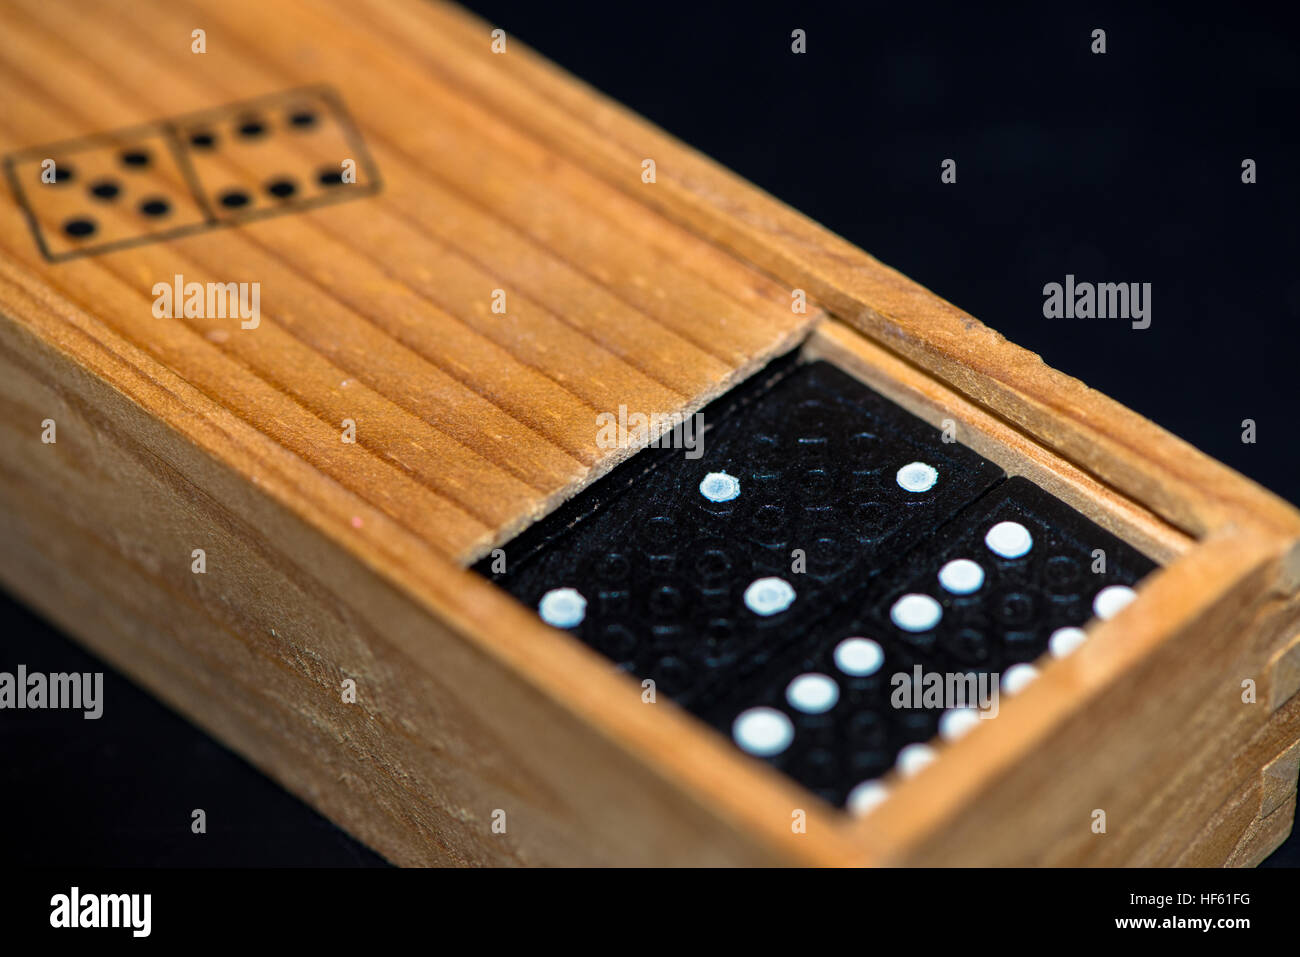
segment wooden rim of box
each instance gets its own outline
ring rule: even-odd
[[[1286,803],[1253,758],[1194,800],[1175,792],[1188,775],[1218,772],[1245,740],[1295,737],[1295,632],[1300,614],[1300,512],[1125,407],[1056,371],[941,299],[595,93],[513,40],[509,57],[493,57],[485,40],[491,27],[452,7],[432,3],[410,13],[411,34],[393,41],[455,50],[438,64],[466,96],[481,101],[542,143],[829,310],[803,345],[810,355],[830,357],[924,418],[954,417],[968,443],[1010,470],[1029,476],[1165,564],[1121,615],[1092,627],[1090,641],[1005,706],[995,724],[943,749],[940,760],[895,788],[890,801],[861,821],[824,806],[779,774],[738,754],[726,741],[671,705],[647,709],[636,684],[486,582],[442,558],[410,530],[376,512],[365,512],[366,534],[350,534],[355,499],[206,398],[190,384],[0,258],[0,296],[21,306],[24,323],[0,323],[0,350],[18,365],[53,367],[68,399],[100,410],[106,427],[149,447],[220,503],[315,556],[324,578],[347,583],[358,603],[411,617],[386,637],[414,667],[412,687],[443,666],[419,631],[432,628],[480,660],[484,695],[518,696],[522,715],[548,715],[555,727],[517,727],[544,748],[548,732],[591,749],[572,758],[573,787],[595,793],[563,796],[589,825],[593,843],[627,830],[648,861],[734,860],[806,864],[1084,862],[1170,862],[1229,857],[1202,832],[1212,814],[1244,799],[1246,830]],[[326,794],[308,796],[396,862],[425,860],[419,841]],[[1113,826],[1104,844],[1088,832],[1090,807],[1071,803],[1100,792]],[[1239,677],[1257,678],[1262,702],[1255,712],[1237,703]],[[1169,750],[1157,746],[1194,722],[1204,738]],[[1096,765],[1075,757],[1107,748],[1104,789],[1096,788]],[[637,176],[643,157],[655,158],[659,181],[649,188]],[[807,812],[806,833],[791,833],[796,808]],[[1228,679],[1203,665],[1220,659],[1233,665]],[[554,847],[528,853],[565,859]]]
[[[1104,707],[1133,670],[1181,644],[1212,643],[1207,626],[1247,630],[1262,602],[1293,595],[1300,582],[1300,511],[1131,410],[1049,366],[972,317],[580,83],[528,50],[498,70],[485,51],[463,65],[466,87],[558,152],[580,160],[625,190],[826,307],[834,319],[815,331],[806,347],[813,355],[834,359],[932,423],[945,412],[973,430],[962,438],[1012,472],[1027,475],[1167,565],[1119,618],[1093,626],[1091,640],[1077,655],[1056,664],[998,719],[997,734],[971,734],[915,779],[900,783],[892,799],[861,825],[836,824],[864,861],[961,860],[957,837],[967,837],[966,853],[997,840],[1013,840],[1021,848],[1029,822],[1014,809],[1018,802],[1053,801],[1048,775],[1062,771],[1049,748],[1050,734],[1089,712],[1090,700]],[[454,10],[438,9],[439,24],[475,52],[474,38],[490,29]],[[649,190],[630,174],[646,156],[655,160],[659,181]],[[754,786],[728,780],[717,801]],[[818,852],[820,860],[842,859],[842,845]],[[1131,727],[1122,720],[1109,734],[1123,736]],[[980,798],[995,804],[986,812],[973,805]],[[1028,859],[1048,859],[1045,847]],[[820,820],[809,831],[830,827]]]

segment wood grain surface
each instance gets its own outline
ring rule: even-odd
[[[355,122],[383,188],[351,200],[55,263],[42,256],[31,229],[59,230],[65,207],[24,209],[13,191],[0,194],[0,579],[43,613],[392,860],[401,863],[576,863],[735,864],[1252,862],[1276,839],[1295,789],[1287,743],[1295,739],[1300,518],[1293,508],[1149,422],[1078,382],[589,89],[508,37],[508,53],[492,53],[491,27],[448,4],[319,0],[97,3],[0,0],[0,153],[19,151],[306,86],[332,88]],[[1026,475],[1167,565],[1072,658],[1046,665],[1040,680],[860,821],[832,809],[665,701],[647,708],[636,683],[463,567],[632,453],[597,445],[599,413],[692,411],[778,354],[805,343],[928,420],[958,419],[966,441],[1013,473]],[[178,274],[197,282],[260,282],[261,322],[155,317],[152,288]],[[209,156],[204,177],[256,183],[289,169],[306,178],[327,155],[273,135],[261,146]],[[106,235],[144,229],[133,207],[97,207]],[[1235,703],[1240,676],[1258,676],[1266,703],[1253,712]],[[1101,801],[1114,813],[1110,840],[1093,841],[1085,817]],[[158,188],[184,196],[184,171],[157,167]],[[191,572],[194,547],[208,550],[207,573]],[[191,52],[192,30],[206,30],[207,53]],[[58,422],[58,443],[41,442],[44,420]],[[344,681],[357,681],[357,703],[339,700]],[[811,299],[806,313],[791,310],[795,288]],[[356,422],[356,444],[342,442],[343,420]],[[511,821],[505,834],[490,827],[498,809]]]
[[[606,100],[530,50],[498,66],[471,38],[483,27],[444,5],[420,13],[407,9],[392,42],[415,48],[429,20],[476,55],[448,67],[493,108],[565,155],[578,158],[609,181],[631,190],[623,171],[636,156],[656,157],[662,189],[642,194],[647,203],[793,287],[801,288],[828,310],[875,341],[1092,474],[1186,533],[1201,536],[1247,514],[1292,536],[1300,531],[1300,514],[1286,502],[1077,379],[1045,365],[1040,357],[1006,340],[992,328],[695,151]],[[1292,574],[1300,574],[1299,556],[1288,563]]]
[[[793,342],[819,312],[793,313],[790,292],[553,152],[427,66],[467,56],[429,21],[422,31],[429,44],[421,56],[396,56],[389,37],[396,23],[423,5],[325,3],[125,4],[6,2],[0,49],[0,84],[7,92],[0,134],[3,152],[158,119],[309,84],[331,83],[348,106],[384,179],[383,192],[360,200],[54,265],[43,263],[16,208],[6,205],[0,229],[5,275],[28,291],[79,308],[313,467],[321,477],[414,531],[448,557],[470,561],[634,451],[598,448],[596,415],[623,407],[646,414],[692,411]],[[151,313],[153,285],[178,273],[196,282],[260,281],[264,320],[255,330],[220,321],[157,320]],[[259,182],[282,170],[316,166],[282,134],[258,150],[218,150],[211,163],[237,181]],[[338,440],[345,417],[358,423],[355,446]],[[207,32],[207,53],[191,53],[191,30]],[[101,206],[101,217],[135,218],[135,210]],[[493,289],[506,292],[506,314],[491,312]],[[625,172],[640,184],[640,157]]]

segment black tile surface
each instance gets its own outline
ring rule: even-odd
[[[1032,662],[1046,652],[1054,630],[1084,624],[1093,617],[1092,602],[1098,591],[1113,584],[1133,585],[1155,567],[1148,559],[1025,479],[1017,477],[1000,484],[918,545],[902,561],[862,590],[845,592],[842,601],[780,663],[740,686],[702,716],[728,735],[735,717],[751,706],[767,706],[781,710],[791,719],[796,731],[791,748],[770,760],[833,803],[842,804],[855,784],[884,775],[904,746],[928,741],[936,735],[942,709],[891,707],[894,674],[914,675],[918,665],[923,673],[1000,675],[1013,665]],[[797,676],[810,673],[829,675],[839,685],[839,701],[829,713],[811,715],[800,712],[786,700],[786,689]],[[866,637],[878,643],[885,655],[880,670],[870,677],[848,676],[835,665],[834,649],[849,637]],[[936,628],[910,633],[894,623],[890,612],[901,597],[919,594],[932,597],[943,611]],[[1016,559],[999,558],[984,542],[990,528],[1002,521],[1018,522],[1030,531],[1034,542],[1028,554]],[[940,584],[939,572],[948,562],[963,559],[976,562],[984,572],[983,585],[968,595],[951,594]],[[1097,549],[1104,551],[1105,572],[1093,572]]]
[[[634,458],[506,547],[506,570],[494,575],[490,558],[476,567],[532,608],[552,589],[574,588],[588,603],[572,634],[730,735],[737,715],[760,704],[784,712],[795,726],[792,745],[767,759],[831,801],[843,804],[853,785],[888,771],[903,746],[932,738],[941,712],[890,707],[891,675],[920,665],[925,671],[994,673],[1043,654],[1053,629],[1087,623],[1094,594],[1107,584],[1134,584],[1153,563],[1023,478],[1007,481],[1000,469],[824,361],[795,367],[788,358],[705,411],[704,455],[692,460],[680,449],[650,450]],[[807,671],[833,678],[839,701],[825,714],[803,714],[785,699],[788,682]],[[836,644],[853,636],[872,638],[885,650],[884,666],[872,677],[846,676],[832,662]],[[894,625],[889,612],[901,595],[929,594],[943,611],[937,627],[913,634]],[[1034,545],[1022,559],[999,559],[983,541],[990,527],[1000,521],[1017,521],[1031,532]],[[953,558],[975,559],[984,570],[985,584],[969,597],[949,594],[938,584],[938,568]],[[760,615],[745,604],[746,588],[765,577],[788,582],[795,596],[788,609]],[[712,472],[737,478],[741,493],[731,501],[713,502],[700,492],[700,482]],[[900,469],[917,462],[933,467],[938,477],[930,490],[908,491],[898,479]],[[1093,572],[1095,548],[1107,555],[1104,573]]]
[[[691,461],[680,449],[650,450],[650,463],[639,456],[543,521],[531,537],[507,548],[506,573],[492,576],[490,559],[477,567],[533,608],[550,589],[574,586],[588,601],[586,616],[574,634],[689,707],[704,708],[785,650],[800,643],[842,598],[872,580],[929,531],[1000,480],[1002,471],[967,448],[941,442],[938,432],[825,362],[767,374],[738,394],[705,411],[704,456]],[[778,577],[795,584],[796,600],[785,612],[758,616],[744,607],[745,588],[764,577]],[[893,478],[900,467],[920,459],[933,464],[941,475],[932,492],[905,492]],[[702,478],[721,471],[740,479],[741,495],[731,502],[711,503],[698,491]],[[797,550],[804,552],[806,573],[793,573]]]

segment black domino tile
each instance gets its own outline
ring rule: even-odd
[[[973,668],[1000,671],[1043,655],[1052,632],[1061,627],[1081,626],[1093,617],[1092,602],[1097,593],[1111,584],[1132,586],[1154,569],[1154,562],[1023,477],[1012,478],[962,514],[957,522],[910,556],[904,574],[873,596],[876,624],[883,633],[887,627],[933,661],[937,670],[958,671]],[[944,611],[939,626],[931,632],[909,635],[891,623],[887,610],[906,593],[925,593],[938,600]],[[950,559],[974,559],[985,571],[984,585],[970,596],[951,595],[939,584],[938,571]],[[1013,559],[998,557],[985,543],[985,535],[997,522],[1013,521],[1029,529],[1034,544],[1025,556]]]
[[[640,454],[506,548],[506,573],[493,578],[531,608],[553,587],[574,587],[588,599],[586,618],[572,633],[688,707],[700,708],[795,643],[849,593],[881,573],[918,540],[1002,478],[1000,470],[967,448],[941,442],[939,432],[828,364],[820,362],[796,367],[785,364],[705,410],[704,456],[691,461],[680,449],[652,449],[644,462]],[[757,616],[743,605],[743,591],[754,579],[777,576],[795,584],[797,599],[787,611],[768,617]],[[932,492],[905,493],[893,478],[899,467],[918,459],[933,464],[942,476]],[[701,497],[697,486],[705,475],[719,470],[738,477],[743,491],[734,502],[715,504]],[[805,552],[807,573],[792,574],[795,548]],[[490,575],[490,561],[478,566]]]
[[[1126,545],[1023,479],[1006,479],[1000,469],[824,361],[800,365],[787,357],[705,409],[704,456],[690,460],[680,448],[646,449],[506,546],[506,570],[496,575],[490,557],[475,567],[533,609],[551,588],[576,588],[587,600],[586,616],[569,632],[729,735],[736,715],[761,704],[786,712],[797,729],[791,747],[768,760],[831,802],[842,805],[853,785],[887,772],[904,745],[932,739],[940,714],[891,708],[889,674],[920,664],[925,671],[994,672],[1041,655],[1054,628],[1087,622],[1092,594],[1104,584],[1135,582],[1153,566]],[[790,679],[811,670],[836,678],[841,700],[825,715],[802,715],[784,700]],[[849,635],[871,637],[885,649],[885,665],[871,678],[840,675],[831,658],[836,644]],[[923,592],[938,600],[944,613],[934,631],[911,635],[893,626],[888,613],[898,595]],[[751,581],[773,575],[794,585],[796,600],[786,611],[764,618],[746,608],[742,594]],[[997,560],[982,541],[989,525],[1005,519],[1020,521],[1034,536],[1035,547],[1022,560]],[[967,599],[947,595],[936,581],[938,567],[955,556],[977,559],[986,572],[984,587]],[[741,495],[731,502],[711,503],[698,492],[702,477],[721,470],[740,479]],[[895,480],[899,467],[918,460],[934,466],[940,478],[928,492],[907,492]],[[1095,547],[1107,551],[1107,574],[1095,577],[1090,571]],[[806,571],[792,571],[794,549],[806,553]]]
[[[768,760],[831,802],[842,805],[855,785],[887,773],[904,746],[935,738],[942,709],[899,709],[891,706],[892,674],[912,674],[918,664],[927,673],[1001,674],[1013,665],[1033,662],[1047,652],[1050,635],[1058,628],[1083,626],[1093,617],[1092,600],[1103,587],[1136,584],[1156,566],[1149,559],[1027,480],[1017,476],[988,493],[907,556],[904,562],[823,620],[815,635],[754,679],[737,685],[702,717],[729,736],[734,718],[750,707],[767,706],[784,712],[796,727],[790,748]],[[793,679],[809,672],[834,677],[841,693],[836,706],[821,715],[804,714],[790,706],[784,692]],[[843,675],[833,660],[835,646],[850,636],[871,638],[884,650],[884,662],[875,674],[866,678]],[[926,594],[938,601],[943,613],[935,629],[914,634],[895,625],[889,614],[897,600],[907,594]],[[1020,559],[999,558],[983,541],[990,528],[1002,521],[1015,521],[1031,531],[1034,546]],[[971,595],[953,595],[940,586],[938,571],[955,558],[976,561],[985,572],[984,584]],[[1093,554],[1099,548],[1105,554],[1104,572]]]

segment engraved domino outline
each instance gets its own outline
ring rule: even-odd
[[[338,93],[329,85],[317,84],[289,89],[143,123],[16,150],[3,157],[5,175],[41,254],[48,262],[55,263],[182,237],[207,230],[233,226],[265,218],[304,211],[377,194],[383,187],[382,178],[359,130]],[[237,216],[217,218],[199,186],[197,175],[177,134],[177,128],[199,121],[306,96],[320,97],[338,123],[345,141],[368,176],[365,184],[351,184],[347,190],[325,193],[289,206],[254,209]],[[150,234],[58,253],[51,253],[26,192],[16,173],[15,163],[63,151],[71,152],[118,141],[124,136],[162,133],[205,220]]]

